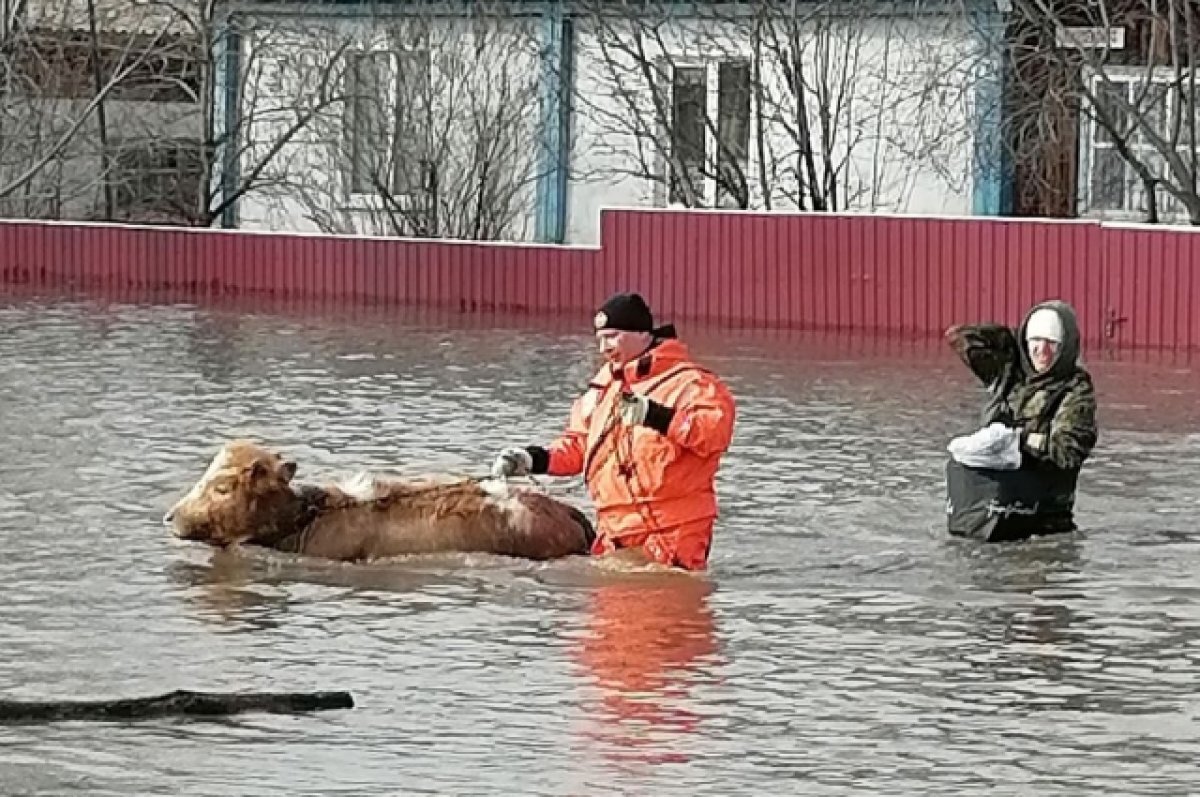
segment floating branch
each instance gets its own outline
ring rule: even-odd
[[[163,695],[140,698],[86,701],[0,701],[0,724],[90,720],[97,721],[112,721],[153,718],[177,715],[218,716],[247,712],[290,713],[353,708],[354,702],[350,692],[334,691],[299,693],[240,693],[226,694],[179,690]]]

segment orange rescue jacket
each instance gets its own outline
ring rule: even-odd
[[[686,345],[673,338],[658,343],[649,352],[615,372],[606,364],[573,404],[566,432],[548,447],[548,474],[559,476],[583,474],[598,516],[598,534],[613,537],[666,531],[683,523],[717,516],[715,480],[721,456],[730,446],[737,407],[731,393],[719,378],[691,361]],[[665,435],[645,425],[630,427],[621,422],[617,405],[622,391],[632,391],[675,410]]]

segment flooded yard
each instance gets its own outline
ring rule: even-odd
[[[295,716],[245,715],[223,720],[0,727],[0,786],[5,795],[639,794],[644,795],[889,794],[1174,794],[1194,791],[1200,654],[1200,374],[1191,362],[1086,352],[1101,396],[1101,441],[1081,480],[1078,535],[991,548],[946,537],[942,472],[949,437],[970,431],[980,395],[965,369],[937,344],[774,333],[731,333],[678,326],[698,359],[722,373],[739,399],[738,429],[719,482],[721,508],[710,571],[703,576],[615,571],[584,559],[543,564],[451,555],[359,567],[226,553],[172,540],[159,520],[227,438],[252,434],[296,458],[304,482],[370,468],[483,474],[501,446],[550,441],[597,363],[587,331],[558,319],[484,319],[348,308],[340,313],[125,305],[9,298],[0,302],[0,694],[9,699],[133,696],[177,689],[352,690],[355,710]],[[580,479],[551,480],[549,488],[589,509]]]

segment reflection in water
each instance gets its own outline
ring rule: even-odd
[[[429,589],[476,591],[488,576],[503,578],[514,576],[534,565],[483,554],[451,554],[405,557],[365,564],[329,562],[252,548],[211,549],[195,544],[185,556],[168,564],[167,573],[182,590],[182,598],[193,610],[196,617],[224,631],[254,631],[272,628],[285,628],[294,599],[292,588],[302,585],[310,590],[324,590],[336,600],[352,599],[361,603],[387,603],[396,598],[415,597]],[[312,600],[312,591],[304,599]]]
[[[946,537],[942,485],[945,443],[974,419],[980,390],[943,346],[681,329],[701,360],[722,372],[739,398],[738,430],[718,482],[721,505],[710,572],[699,578],[579,559],[539,564],[475,556],[420,557],[360,567],[246,552],[220,552],[171,540],[159,519],[231,435],[254,434],[298,459],[303,482],[364,470],[481,472],[501,446],[545,440],[561,431],[567,409],[596,364],[585,325],[360,311],[345,315],[14,301],[0,306],[0,648],[0,694],[20,698],[134,695],[177,689],[350,689],[360,702],[354,711],[288,718],[247,716],[229,723],[0,728],[0,794],[78,795],[576,794],[731,795],[786,794],[1101,794],[1160,795],[1189,791],[1199,747],[1194,731],[1200,675],[1200,540],[1194,520],[1200,509],[1200,379],[1187,364],[1092,359],[1103,411],[1101,442],[1080,483],[1079,535],[990,548]],[[580,480],[548,480],[551,491],[588,508]]]
[[[697,732],[702,717],[690,707],[692,685],[711,665],[718,648],[714,618],[707,599],[713,588],[709,581],[692,575],[658,575],[600,584],[590,594],[587,607],[586,630],[575,649],[575,657],[600,692],[600,700],[585,707],[589,720],[584,737],[607,757],[657,763],[687,761],[688,735]]]
[[[992,676],[999,683],[1016,678],[1028,682],[1032,677],[1050,684],[1061,684],[1073,676],[1067,665],[1071,647],[1078,639],[1072,628],[1078,618],[1069,601],[1085,597],[1070,587],[1082,568],[1082,551],[1075,534],[1058,538],[1044,538],[992,549],[977,547],[966,563],[971,587],[986,593],[1025,594],[1031,601],[995,607],[987,613],[987,623],[1000,631]],[[1073,695],[1066,695],[1064,701],[1053,700],[1048,704],[1054,708],[1080,708],[1072,702]],[[1022,700],[1030,709],[1038,709],[1043,703],[1044,694],[1035,694],[1032,700]],[[961,552],[969,550],[969,546],[957,546]]]
[[[230,630],[253,632],[277,628],[286,617],[288,600],[287,592],[263,585],[265,575],[252,558],[234,552],[219,550],[210,554],[198,553],[210,557],[207,564],[198,563],[195,556],[171,562],[167,568],[171,580],[183,587],[182,596],[194,608],[196,616]]]
[[[1071,534],[1043,537],[1008,545],[980,546],[955,538],[947,538],[945,545],[954,563],[961,571],[965,586],[984,592],[1021,592],[1031,594],[1052,586],[1061,594],[1071,582],[1077,580],[1085,564],[1082,542],[1083,534],[1077,531]]]

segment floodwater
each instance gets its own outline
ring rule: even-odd
[[[198,476],[222,441],[255,434],[299,460],[301,480],[317,480],[367,468],[483,473],[500,446],[550,439],[595,363],[587,334],[557,319],[480,320],[345,308],[340,314],[0,299],[0,695],[8,699],[127,697],[179,689],[353,691],[355,709],[290,716],[245,714],[230,719],[0,726],[0,792],[6,795],[380,795],[1155,794],[1196,792],[1200,665],[1200,436],[1200,378],[1189,362],[1090,356],[1102,399],[1102,440],[1081,482],[1079,535],[990,548],[944,535],[942,469],[947,439],[970,429],[979,394],[962,367],[937,345],[681,329],[700,358],[724,374],[741,402],[737,434],[719,481],[722,506],[711,570],[703,576],[623,571],[584,559],[540,565],[488,557],[444,557],[368,566],[331,565],[281,557],[224,554],[169,538],[159,518]],[[587,507],[578,479],[548,485]]]

